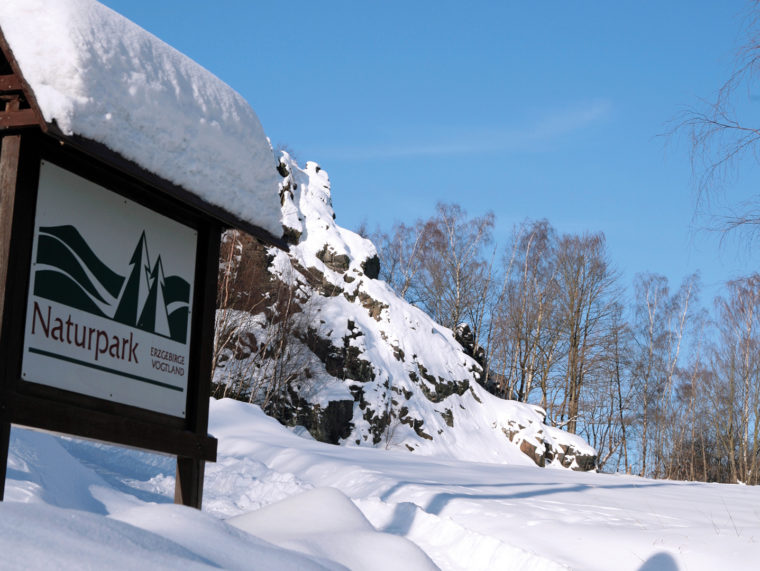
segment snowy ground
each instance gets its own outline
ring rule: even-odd
[[[218,567],[236,569],[428,569],[435,564],[444,569],[689,569],[756,569],[760,546],[760,488],[647,480],[634,477],[570,472],[566,470],[465,462],[396,451],[332,446],[301,437],[263,415],[257,408],[229,400],[211,403],[211,432],[220,440],[219,462],[207,466],[203,512],[171,504],[174,464],[171,458],[13,428],[5,502],[0,507],[0,568],[102,568],[133,569]]]

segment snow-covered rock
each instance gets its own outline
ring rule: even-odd
[[[280,191],[286,238],[291,244],[288,252],[257,246],[254,241],[227,236],[240,247],[225,271],[242,271],[241,260],[257,256],[256,267],[265,267],[276,283],[288,285],[298,305],[292,328],[290,362],[274,365],[268,357],[274,328],[282,326],[269,291],[250,313],[262,312],[240,329],[238,345],[220,360],[215,375],[219,396],[230,396],[224,387],[238,381],[258,386],[256,380],[290,368],[289,407],[271,407],[267,410],[286,424],[305,426],[316,439],[347,445],[398,448],[425,455],[440,455],[473,461],[564,466],[586,470],[594,468],[595,451],[581,439],[544,425],[545,413],[541,408],[496,398],[477,383],[483,369],[449,330],[439,325],[421,310],[406,302],[377,277],[377,251],[370,241],[337,225],[331,202],[330,182],[326,172],[311,161],[303,169],[284,152],[278,169],[283,177]],[[254,395],[254,400],[263,401],[262,395]],[[247,307],[237,307],[240,316]],[[235,369],[241,373],[235,382]]]

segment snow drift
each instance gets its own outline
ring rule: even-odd
[[[637,477],[479,463],[357,446],[333,446],[298,436],[254,406],[228,399],[211,402],[210,429],[219,439],[219,462],[207,464],[203,512],[172,504],[175,465],[173,458],[13,428],[5,503],[0,503],[0,567],[31,569],[71,568],[158,569],[431,569],[431,560],[443,570],[618,570],[657,569],[670,570],[755,569],[760,526],[757,516],[760,488],[744,486],[648,480]]]

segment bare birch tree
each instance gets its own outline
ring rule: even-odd
[[[594,367],[600,365],[599,354],[603,346],[602,339],[605,333],[605,328],[616,294],[616,276],[607,259],[604,234],[585,234],[580,236],[574,235],[564,235],[559,242],[557,264],[558,269],[560,325],[567,337],[564,378],[564,397],[560,407],[559,420],[572,434],[577,431],[581,399],[585,383],[593,375]]]
[[[501,377],[505,393],[514,394],[518,401],[527,401],[537,380],[542,392],[541,405],[546,409],[548,402],[548,375],[559,354],[557,350],[560,334],[555,322],[558,292],[556,255],[557,243],[556,233],[546,219],[525,225],[516,241],[513,259],[506,281],[506,292],[494,309],[498,333],[498,344],[501,350]]]
[[[716,418],[721,444],[727,456],[732,480],[748,483],[758,483],[758,456],[760,452],[760,435],[758,425],[760,418],[760,361],[757,354],[760,349],[760,274],[747,277],[727,283],[728,296],[716,300],[718,316],[719,344],[713,363],[714,373],[725,387],[715,395],[725,399],[726,403],[716,403],[723,418]]]
[[[697,210],[703,210],[717,220],[717,227],[725,232],[743,228],[749,230],[752,237],[756,238],[760,223],[760,198],[756,195],[744,201],[729,201],[732,205],[719,214],[715,212],[715,198],[724,197],[723,191],[727,190],[734,178],[746,168],[757,168],[760,164],[760,126],[757,121],[755,94],[760,65],[760,2],[754,0],[744,19],[743,44],[738,51],[735,68],[712,99],[701,100],[698,104],[682,113],[673,120],[667,134],[671,136],[685,135],[690,143],[692,171],[695,177],[697,192]]]

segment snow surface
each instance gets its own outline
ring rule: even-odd
[[[271,146],[253,109],[237,92],[195,62],[125,18],[94,0],[1,0],[0,5],[0,27],[26,80],[32,89],[46,122],[55,122],[65,135],[79,135],[103,144],[142,167],[278,237],[282,234],[276,165]]]
[[[333,446],[297,436],[251,405],[229,400],[211,401],[211,431],[219,440],[219,462],[207,464],[203,512],[172,504],[174,461],[168,457],[13,428],[5,502],[0,505],[0,567],[34,569],[68,568],[159,569],[169,568],[292,569],[430,569],[433,562],[443,569],[493,569],[674,570],[755,569],[760,546],[760,489],[746,486],[646,480],[638,477],[542,469],[534,466],[479,463],[363,447]]]

